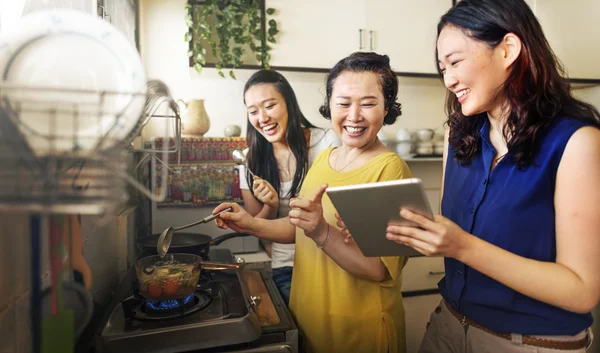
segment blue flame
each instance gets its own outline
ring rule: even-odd
[[[146,300],[146,306],[150,309],[154,311],[166,311],[178,308],[183,302],[183,306],[184,305],[190,302],[195,295],[191,294],[183,299],[183,301],[173,300],[165,300],[161,301],[153,300]]]

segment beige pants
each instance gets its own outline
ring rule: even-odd
[[[419,353],[536,353],[584,353],[588,350],[585,348],[578,350],[558,350],[538,347],[520,344],[519,340],[521,336],[514,333],[512,341],[488,333],[472,326],[463,327],[460,323],[457,318],[450,313],[443,300],[430,317],[430,322],[420,348]],[[589,341],[588,348],[591,344],[593,337],[590,329],[573,336],[534,336],[559,341],[569,341],[578,340],[587,336]]]

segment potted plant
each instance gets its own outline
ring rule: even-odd
[[[188,53],[191,64],[199,74],[206,64],[208,57],[216,61],[215,66],[220,76],[225,77],[223,69],[230,68],[229,76],[235,80],[234,68],[240,67],[243,63],[243,56],[249,48],[263,67],[269,69],[270,49],[269,43],[275,43],[278,31],[276,21],[272,19],[268,20],[262,16],[272,15],[276,10],[272,8],[264,10],[264,0],[188,0],[185,6],[186,10],[185,20],[189,30],[185,35],[185,40],[191,44]]]

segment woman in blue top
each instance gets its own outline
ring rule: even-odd
[[[447,109],[449,116],[442,191],[441,215],[431,221],[404,209],[400,216],[415,222],[419,227],[388,226],[388,239],[408,245],[429,256],[445,256],[446,277],[438,283],[444,300],[432,315],[420,352],[557,352],[556,349],[584,352],[592,339],[588,329],[593,321],[590,313],[600,298],[600,149],[599,113],[595,108],[571,96],[569,84],[533,13],[523,0],[463,0],[448,11],[439,21],[436,58],[443,81],[448,90]]]

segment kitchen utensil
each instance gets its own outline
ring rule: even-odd
[[[216,246],[225,241],[232,238],[251,235],[244,233],[230,233],[213,238],[209,235],[194,233],[178,233],[173,237],[167,253],[189,253],[203,256],[207,256],[209,248],[212,245]],[[150,254],[157,254],[157,241],[161,234],[155,234],[153,235],[145,236],[138,238],[137,243],[138,247],[143,253]]]
[[[442,155],[444,152],[445,147],[443,141],[439,141],[441,142],[436,142],[433,147],[433,153],[438,155]]]
[[[236,149],[232,151],[232,158],[235,163],[239,165],[243,165],[246,169],[252,176],[252,177],[256,178],[256,175],[247,167],[246,163],[247,157],[245,153],[242,150]]]
[[[40,271],[41,245],[41,219],[40,215],[35,213],[30,216],[30,228],[31,250],[30,259],[31,263],[30,270],[31,289],[30,304],[31,306],[30,317],[32,336],[32,346],[31,348],[33,353],[41,353],[41,337],[42,333],[41,320],[41,300],[40,289],[41,275]]]
[[[138,290],[140,295],[147,299],[158,300],[182,299],[195,292],[201,269],[214,270],[235,270],[241,268],[242,264],[230,264],[214,262],[203,262],[201,256],[190,254],[169,254],[165,258],[155,255],[142,258],[136,261],[135,267],[138,284]]]
[[[434,135],[434,130],[430,129],[418,129],[416,132],[416,134],[418,138],[419,141],[431,141]]]
[[[77,216],[71,215],[66,217],[70,226],[66,236],[65,247],[69,258],[64,262],[63,267],[75,270],[81,273],[84,279],[85,288],[91,291],[92,285],[92,272],[90,267],[83,256],[83,236],[80,223]]]
[[[412,148],[412,142],[409,140],[405,141],[401,141],[396,144],[396,151],[398,155],[405,157],[410,155]]]
[[[64,309],[72,312],[73,316],[73,331],[74,339],[77,340],[91,319],[93,312],[93,300],[90,293],[81,285],[75,282],[67,281],[62,281]],[[42,293],[42,313],[45,315],[51,315],[51,287],[47,287]]]
[[[232,207],[229,207],[217,213],[206,217],[200,220],[183,226],[177,227],[169,227],[162,232],[158,240],[156,245],[157,253],[162,259],[167,253],[173,237],[174,232],[180,230],[186,229],[199,224],[207,223],[217,218],[221,213],[226,212],[232,211]]]
[[[0,41],[0,74],[3,84],[17,87],[6,91],[5,96],[15,111],[19,110],[19,128],[26,137],[33,150],[39,155],[47,155],[51,146],[58,153],[62,152],[112,147],[126,137],[137,126],[144,108],[146,97],[146,77],[141,58],[135,47],[117,28],[95,16],[71,9],[54,9],[47,11],[38,11],[24,16],[11,31],[3,32]]]
[[[33,151],[27,140],[18,127],[11,119],[11,115],[16,117],[16,112],[12,111],[8,106],[8,102],[0,97],[0,130],[4,145],[8,146],[15,155],[18,156],[19,161],[28,167],[33,172],[39,171],[40,167]]]
[[[224,135],[227,137],[239,137],[241,134],[241,127],[238,125],[229,125],[225,127],[224,131]]]
[[[411,136],[410,132],[406,129],[402,128],[400,129],[398,129],[396,133],[396,140],[399,141],[411,141]]]
[[[51,279],[51,287],[49,292],[51,300],[49,307],[51,308],[49,315],[46,313],[42,322],[42,348],[44,353],[54,353],[73,352],[74,348],[74,316],[72,310],[64,310],[63,301],[63,291],[61,261],[63,251],[62,244],[62,234],[65,224],[63,216],[52,216],[49,220],[50,232],[49,251],[50,257]],[[44,304],[42,299],[42,309]]]

